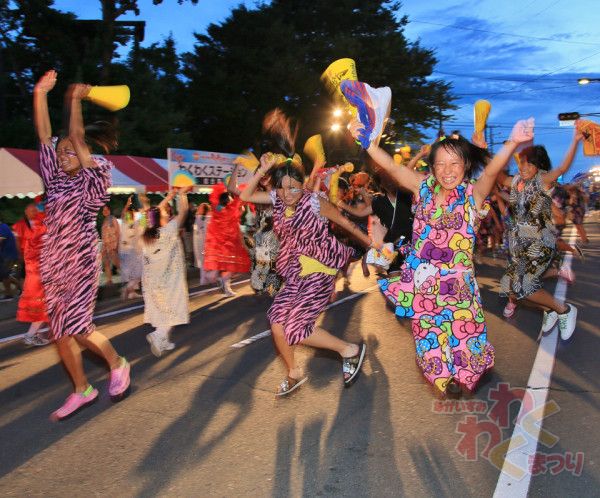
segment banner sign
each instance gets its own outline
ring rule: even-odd
[[[169,177],[169,185],[174,185],[174,179],[179,175],[191,176],[195,178],[195,185],[200,186],[208,186],[223,182],[226,176],[230,175],[234,166],[233,162],[239,155],[223,153],[169,148],[167,150]],[[245,168],[241,167],[238,170],[238,185],[248,182],[253,174]]]

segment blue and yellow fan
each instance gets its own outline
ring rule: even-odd
[[[172,182],[173,187],[181,188],[185,187],[194,186],[196,183],[196,178],[190,173],[184,169],[180,169],[173,175]]]

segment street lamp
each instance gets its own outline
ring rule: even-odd
[[[586,85],[592,82],[600,82],[600,78],[590,78],[584,77],[578,79],[578,84],[582,85]]]

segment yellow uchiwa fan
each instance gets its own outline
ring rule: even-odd
[[[486,100],[480,99],[475,102],[474,107],[474,128],[475,134],[478,139],[483,140],[483,132],[486,126],[487,121],[489,114],[491,110],[491,103]]]
[[[351,173],[354,171],[354,164],[348,162],[338,168],[331,176],[329,192],[329,199],[332,204],[337,205],[338,198],[338,194],[339,186],[338,181],[341,175],[346,172]]]
[[[196,180],[194,176],[186,170],[180,169],[173,175],[172,182],[171,186],[179,188],[193,186],[196,184]]]
[[[252,151],[246,151],[234,159],[233,163],[239,165],[243,167],[253,173],[260,164],[260,160],[256,157]]]
[[[321,76],[321,79],[324,83],[327,89],[334,98],[343,101],[345,110],[351,113],[354,118],[357,114],[357,109],[353,106],[350,105],[341,91],[340,84],[342,80],[350,80],[357,81],[357,74],[355,62],[353,59],[347,58],[342,58],[331,63],[326,69]]]
[[[128,105],[130,98],[130,88],[126,85],[116,85],[112,86],[92,86],[85,99],[90,101],[113,112],[124,108]]]
[[[310,137],[306,142],[303,149],[303,152],[314,164],[318,162],[325,164],[326,161],[323,144],[321,135],[317,134]]]

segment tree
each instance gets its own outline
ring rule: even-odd
[[[375,86],[391,86],[393,96],[394,133],[407,140],[417,140],[422,137],[421,128],[436,125],[439,113],[452,108],[449,86],[441,81],[428,79],[437,61],[433,52],[407,40],[403,31],[408,19],[395,17],[400,4],[376,0],[325,0],[318,2],[307,2],[300,0],[274,0],[270,5],[262,5],[253,11],[239,5],[221,25],[210,24],[206,35],[196,34],[197,42],[193,53],[184,54],[184,74],[188,78],[189,106],[188,125],[197,147],[225,151],[237,151],[253,143],[259,133],[262,116],[271,108],[279,106],[301,119],[304,136],[323,131],[330,125],[331,103],[318,78],[330,62],[343,57],[351,57],[356,61],[359,78]]]
[[[160,44],[154,44],[147,48],[140,48],[136,51],[131,51],[125,65],[114,67],[114,73],[130,86],[132,96],[130,105],[119,113],[120,127],[120,149],[128,154],[156,157],[165,157],[167,147],[192,148],[190,133],[182,128],[185,121],[185,85],[179,77],[180,63],[173,38],[169,37]]]

